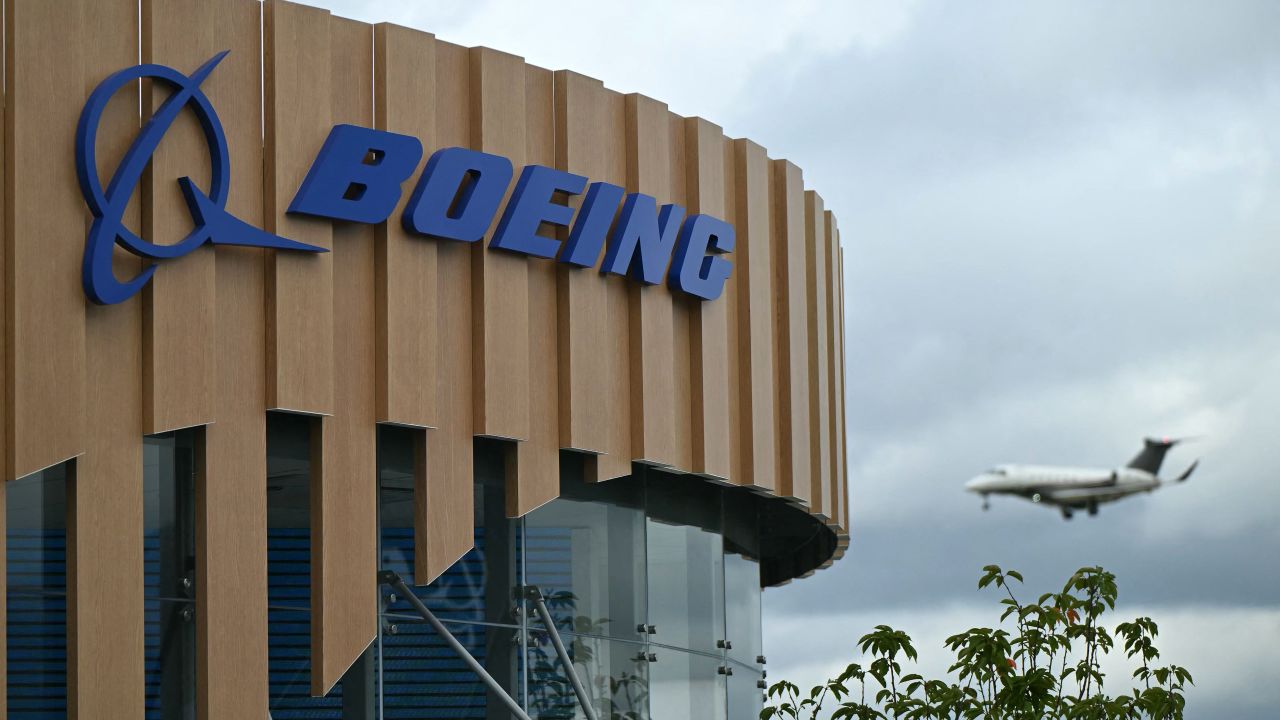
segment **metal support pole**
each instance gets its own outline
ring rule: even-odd
[[[421,601],[394,571],[383,570],[378,573],[379,582],[395,588],[436,631],[463,661],[475,673],[494,695],[498,697],[508,708],[513,716],[519,720],[532,720],[524,710],[484,668],[474,657]]]
[[[524,599],[533,602],[536,610],[547,631],[555,650],[577,696],[581,707],[588,720],[597,720],[596,714],[589,697],[576,672],[554,622],[549,612],[542,594],[537,586],[525,586],[523,589]]]

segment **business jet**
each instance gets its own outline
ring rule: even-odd
[[[1171,480],[1160,479],[1158,474],[1166,454],[1175,445],[1188,439],[1144,439],[1144,448],[1126,466],[1112,470],[1087,468],[1022,465],[1000,465],[970,480],[965,486],[966,490],[983,495],[983,510],[989,509],[989,495],[1012,495],[1029,499],[1032,503],[1059,507],[1064,519],[1071,519],[1075,510],[1085,510],[1091,515],[1096,515],[1099,505],[1139,493],[1150,492],[1166,484],[1185,482],[1198,466],[1199,459],[1192,463],[1182,474]]]

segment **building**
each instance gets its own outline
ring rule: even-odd
[[[752,718],[760,706],[760,589],[804,576],[838,558],[847,546],[841,252],[837,222],[792,164],[644,96],[620,94],[581,74],[537,68],[496,50],[460,47],[399,26],[364,24],[277,0],[5,0],[3,231],[3,473],[7,718],[508,718],[505,695],[535,718],[587,717],[572,679],[597,717]],[[381,570],[395,571],[459,643],[451,648]],[[492,691],[467,664],[474,657],[502,690]],[[534,597],[544,597],[552,625],[542,622]],[[572,674],[554,648],[562,638]]]

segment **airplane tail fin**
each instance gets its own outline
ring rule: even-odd
[[[1157,475],[1167,453],[1172,447],[1182,441],[1181,439],[1162,438],[1158,440],[1147,437],[1144,441],[1144,448],[1128,463],[1127,467],[1145,471],[1153,475]]]

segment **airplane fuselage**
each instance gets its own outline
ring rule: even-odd
[[[1151,473],[1133,468],[1108,469],[1026,465],[1001,465],[974,478],[965,485],[968,491],[984,495],[1011,495],[1025,498],[1035,503],[1059,507],[1067,517],[1076,508],[1094,513],[1099,505],[1139,493],[1152,491],[1161,485],[1161,481]]]

